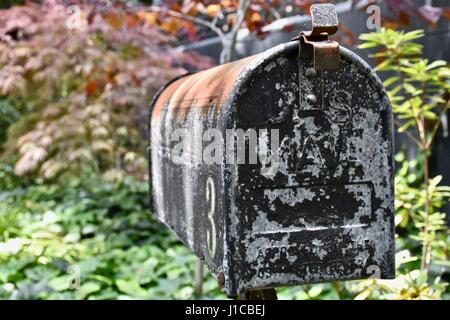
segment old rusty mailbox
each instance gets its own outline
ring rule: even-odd
[[[338,19],[333,5],[324,4],[311,6],[313,31],[302,33],[296,38],[260,54],[175,79],[164,87],[153,100],[150,124],[150,162],[153,211],[208,267],[218,279],[223,291],[230,295],[257,289],[299,284],[373,277],[394,278],[394,249],[393,132],[391,108],[385,91],[377,75],[361,58],[327,37],[337,31]]]

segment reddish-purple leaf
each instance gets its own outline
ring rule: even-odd
[[[384,1],[389,9],[396,14],[397,14],[402,11],[405,11],[410,12],[413,10],[414,6],[414,4],[409,0],[384,0]]]
[[[443,10],[442,8],[434,7],[429,5],[426,5],[419,7],[418,12],[419,10],[420,15],[427,21],[434,25],[438,22],[441,16],[442,16]]]

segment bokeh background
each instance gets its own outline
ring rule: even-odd
[[[205,271],[201,282],[194,283],[195,257],[162,225],[150,215],[146,131],[151,98],[162,85],[173,77],[260,52],[285,41],[310,27],[309,10],[310,4],[324,1],[294,0],[231,0],[213,1],[191,0],[144,1],[82,0],[46,0],[38,1],[2,0],[0,7],[0,299],[225,299],[213,277]],[[450,196],[449,141],[448,137],[450,8],[447,0],[351,0],[347,1],[328,1],[336,4],[341,23],[335,39],[364,57],[379,73],[389,91],[397,121],[396,148],[397,174],[396,178],[397,280],[371,280],[328,283],[276,289],[280,299],[448,299],[449,261],[448,200]]]

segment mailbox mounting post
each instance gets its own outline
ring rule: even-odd
[[[266,288],[268,289],[263,289],[247,291],[240,294],[239,296],[240,300],[278,300],[276,292],[274,288]]]

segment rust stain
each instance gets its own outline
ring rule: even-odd
[[[168,86],[157,100],[154,106],[152,114],[152,118],[159,118],[161,111],[165,108],[174,109],[174,114],[177,119],[183,119],[189,112],[193,108],[203,108],[206,113],[212,105],[215,105],[216,111],[220,110],[233,85],[243,70],[258,55],[254,55],[246,58],[222,65],[190,75],[180,78]],[[211,103],[213,98],[215,103]]]

